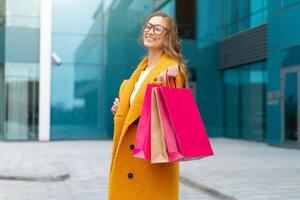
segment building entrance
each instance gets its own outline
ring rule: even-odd
[[[284,68],[281,73],[281,82],[282,88],[281,86],[282,97],[281,108],[282,118],[281,116],[282,122],[282,136],[284,141],[296,145],[300,145],[299,135],[300,135],[299,129],[300,125],[299,115],[300,111],[300,66],[296,66],[294,67]]]

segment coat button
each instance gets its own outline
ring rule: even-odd
[[[132,143],[130,146],[131,151],[132,150],[134,149],[134,145]]]
[[[133,174],[132,173],[128,173],[128,178],[131,179],[133,178]]]

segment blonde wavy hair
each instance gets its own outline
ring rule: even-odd
[[[186,62],[181,52],[181,46],[180,39],[178,33],[178,29],[175,20],[165,13],[157,11],[156,11],[147,17],[143,24],[141,34],[139,40],[142,45],[144,45],[143,35],[145,23],[146,25],[152,17],[159,16],[165,18],[167,21],[168,25],[166,34],[164,35],[165,39],[163,40],[162,49],[165,54],[174,59],[179,63],[179,70],[181,73],[183,77],[185,86],[188,87],[188,71],[187,67]]]

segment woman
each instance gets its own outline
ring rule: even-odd
[[[184,60],[181,54],[180,42],[178,36],[176,22],[166,14],[159,12],[155,12],[148,17],[144,23],[142,35],[140,40],[144,47],[148,49],[148,56],[143,58],[130,78],[122,82],[119,92],[119,98],[116,98],[114,103],[111,109],[114,115],[114,135],[109,182],[109,200],[178,200],[179,176],[179,164],[176,162],[172,163],[152,164],[148,161],[133,157],[132,152],[134,145],[135,137],[138,124],[138,119],[140,115],[146,87],[148,83],[158,82],[162,84],[166,83],[165,76],[167,72],[169,78],[175,78],[177,87],[184,87],[187,82],[187,72]]]

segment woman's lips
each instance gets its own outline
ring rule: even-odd
[[[153,40],[157,40],[156,39],[150,36],[146,36],[147,41],[149,39],[155,41]]]
[[[147,36],[146,40],[155,41],[155,39],[148,37]]]

